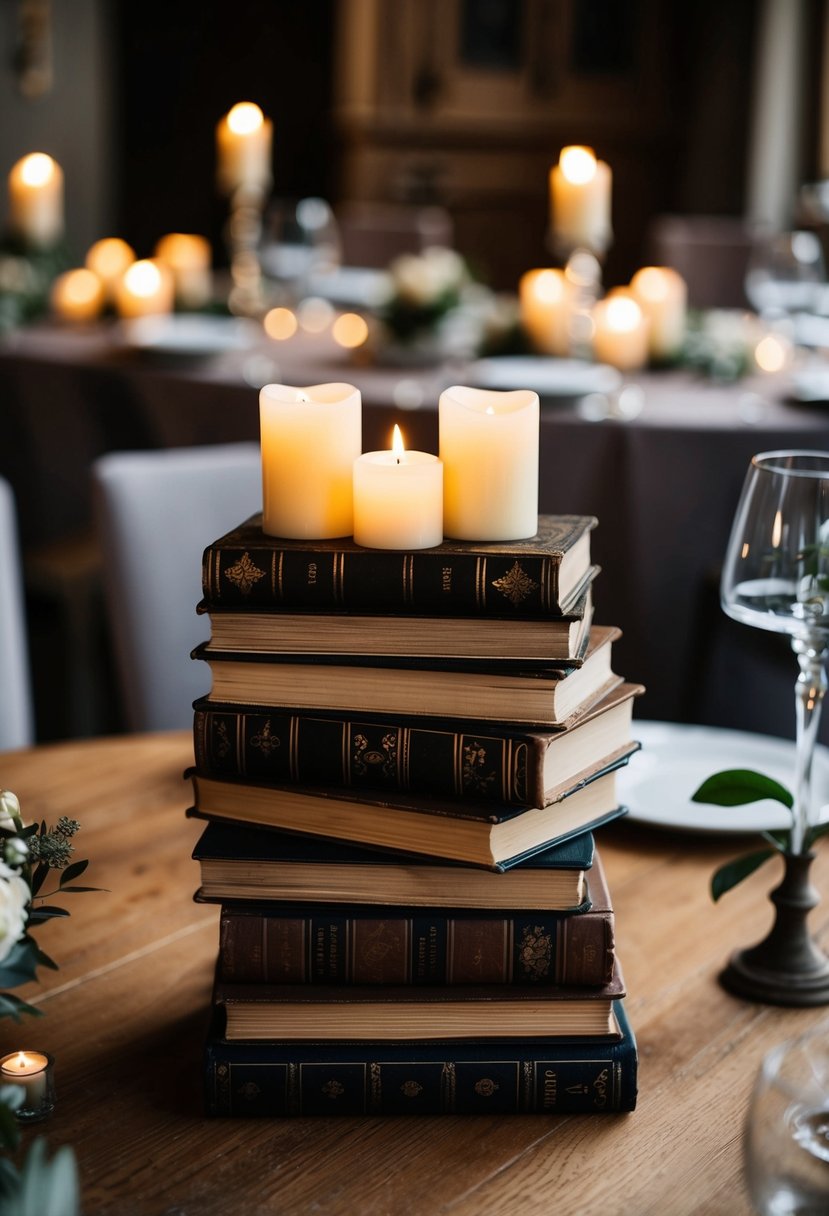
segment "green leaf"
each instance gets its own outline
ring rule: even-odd
[[[0,987],[5,988],[18,986],[36,978],[36,968],[38,963],[37,948],[32,939],[24,936],[21,940],[16,943],[0,965]]]
[[[28,1004],[12,993],[0,993],[0,1017],[8,1016],[17,1022],[22,1021],[21,1014],[26,1014],[39,1017],[43,1015],[43,1010]]]
[[[43,884],[49,872],[49,866],[42,862],[39,862],[34,871],[31,882],[31,887],[32,895],[35,896]]]
[[[45,1141],[40,1137],[33,1142],[20,1173],[20,1190],[16,1199],[17,1205],[14,1209],[14,1216],[78,1216],[80,1204],[78,1173],[73,1151],[67,1145],[58,1149],[51,1161],[47,1160]]]
[[[68,886],[62,887],[60,893],[62,895],[69,892],[78,893],[100,892],[108,889],[92,887],[72,885]]]
[[[22,1086],[12,1085],[5,1085],[0,1088],[0,1145],[7,1150],[14,1150],[19,1142],[20,1129],[14,1112],[22,1103],[25,1097],[25,1091]]]
[[[763,830],[761,834],[774,848],[781,852],[787,851],[789,844],[789,839],[790,833],[785,830]]]
[[[16,1169],[13,1163],[3,1156],[0,1160],[0,1198],[4,1199],[9,1199],[19,1190],[19,1177]]]
[[[789,809],[793,808],[794,800],[792,794],[783,786],[775,780],[753,770],[733,769],[716,773],[704,781],[692,796],[692,801],[725,806],[736,806],[768,798],[780,802]]]
[[[43,905],[34,909],[29,913],[28,922],[29,926],[56,917],[68,917],[69,913],[66,909],[56,906]]]
[[[79,860],[69,865],[61,872],[60,883],[61,889],[67,883],[80,876],[87,868],[89,864],[89,860]]]
[[[726,863],[717,870],[712,877],[711,884],[711,892],[712,898],[715,902],[724,894],[742,881],[762,865],[766,860],[775,855],[775,849],[768,848],[758,852],[745,855]]]

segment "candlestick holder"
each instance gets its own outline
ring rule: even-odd
[[[14,1112],[17,1120],[22,1123],[40,1122],[51,1114],[55,1107],[54,1058],[50,1053],[31,1050],[12,1052],[0,1059],[0,1080],[4,1084],[24,1089],[23,1101]]]
[[[571,306],[568,320],[570,353],[573,357],[590,359],[592,353],[592,343],[593,323],[591,317],[592,310],[602,293],[602,269],[599,257],[588,248],[576,247],[569,252],[564,269],[564,273],[571,292]]]
[[[226,241],[230,259],[231,287],[227,304],[233,314],[246,316],[260,316],[265,309],[265,300],[262,274],[258,251],[261,240],[265,195],[264,188],[248,185],[238,187],[230,196],[230,207],[226,230]]]

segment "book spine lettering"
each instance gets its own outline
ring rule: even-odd
[[[220,968],[222,980],[233,983],[462,985],[495,983],[525,986],[555,984],[600,985],[609,982],[613,971],[614,935],[612,915],[608,912],[586,912],[574,917],[536,914],[513,917],[453,917],[429,915],[385,917],[238,915],[223,911],[220,932]]]
[[[249,779],[269,784],[302,784],[360,788],[394,793],[412,790],[437,797],[492,801],[514,805],[544,805],[543,746],[541,739],[418,727],[399,721],[378,723],[295,714],[283,711],[255,712],[197,709],[194,716],[194,745],[197,767],[207,776]]]
[[[583,1059],[559,1058],[553,1046],[544,1057],[509,1058],[514,1048],[479,1060],[440,1058],[441,1046],[428,1059],[386,1060],[382,1055],[349,1062],[320,1060],[319,1053],[271,1062],[265,1055],[259,1061],[237,1056],[222,1043],[214,1043],[207,1048],[205,1073],[207,1113],[212,1116],[281,1116],[314,1115],[567,1114],[610,1113],[634,1109],[636,1097],[636,1054],[632,1044],[620,1044],[618,1049],[586,1046]]]
[[[203,558],[203,596],[211,604],[376,614],[390,613],[543,617],[560,615],[558,555],[449,553],[328,552],[313,550],[209,546]]]

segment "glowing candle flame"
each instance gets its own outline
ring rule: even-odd
[[[396,423],[393,430],[392,447],[392,451],[396,458],[398,465],[405,455],[405,448],[403,438],[399,427]]]
[[[588,184],[595,176],[597,169],[597,163],[595,155],[591,148],[583,146],[569,146],[561,150],[559,162],[562,174],[567,181],[573,184],[580,185]]]
[[[240,102],[233,106],[227,116],[227,125],[233,133],[239,135],[247,135],[251,134],[262,126],[264,117],[260,107],[254,103],[246,102]]]
[[[35,187],[40,187],[46,184],[52,176],[55,170],[55,163],[51,157],[44,153],[33,153],[26,156],[20,163],[20,173],[22,181],[28,186]]]

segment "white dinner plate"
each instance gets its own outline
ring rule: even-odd
[[[792,791],[794,774],[794,743],[773,737],[717,728],[639,720],[633,720],[633,735],[643,747],[618,774],[619,799],[628,808],[630,819],[660,827],[707,833],[737,833],[790,827],[790,815],[784,806],[769,799],[742,806],[724,807],[692,802],[690,797],[707,777],[725,769],[748,768],[770,776]],[[829,748],[818,745],[813,768],[813,789],[821,823],[829,819]]]
[[[622,382],[621,374],[615,368],[582,360],[527,356],[505,356],[478,360],[470,369],[471,383],[483,388],[507,390],[522,389],[534,390],[543,398],[574,398],[593,393],[605,394],[615,391]]]
[[[169,315],[152,315],[121,322],[122,340],[126,346],[137,351],[162,355],[201,358],[226,352],[246,350],[252,346],[258,334],[258,327],[248,319],[218,315],[181,313]]]

